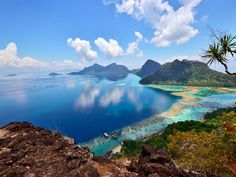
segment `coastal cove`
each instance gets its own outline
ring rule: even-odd
[[[206,87],[175,86],[157,85],[148,85],[148,87],[170,92],[173,95],[181,97],[177,102],[173,104],[169,110],[160,114],[157,114],[149,118],[125,128],[120,130],[121,134],[117,139],[108,139],[101,136],[83,145],[83,146],[88,147],[97,155],[103,155],[109,151],[116,153],[120,151],[121,147],[120,142],[127,140],[132,140],[143,139],[161,131],[170,124],[181,121],[192,120],[202,120],[205,114],[219,108],[223,108],[228,107],[235,106],[236,94],[236,88],[228,88]]]

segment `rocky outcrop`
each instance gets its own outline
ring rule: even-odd
[[[27,177],[46,176],[91,176],[99,176],[98,172],[91,163],[91,160],[93,156],[89,151],[89,150],[76,146],[65,139],[58,133],[54,133],[32,125],[28,123],[11,123],[1,129],[4,133],[0,140],[0,176],[23,176]]]
[[[131,162],[127,170],[137,173],[139,177],[216,177],[215,175],[207,173],[200,173],[192,171],[189,171],[179,168],[171,158],[168,153],[162,150],[146,145],[144,145],[142,149],[142,151],[138,159]]]
[[[109,160],[101,160],[95,159],[92,153],[87,149],[74,144],[72,139],[63,137],[58,133],[53,133],[25,122],[15,122],[0,128],[0,176],[3,177],[86,177],[113,176],[122,177],[135,176],[123,166]]]
[[[189,172],[177,167],[169,155],[165,152],[145,145],[142,150],[142,152],[137,160],[133,160],[128,167],[122,164],[103,157],[95,157],[87,148],[83,148],[77,145],[75,145],[73,139],[63,137],[62,135],[37,127],[25,122],[16,122],[7,125],[0,128],[0,176],[3,177],[139,177],[201,177],[214,177],[214,175],[206,174],[202,174],[194,172]]]

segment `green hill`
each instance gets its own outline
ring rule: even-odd
[[[168,63],[164,64],[159,70],[148,76],[144,78],[139,82],[142,84],[153,84],[174,85],[200,86],[231,87],[236,87],[236,77],[232,76],[210,69],[207,64],[200,62],[196,61],[182,60],[184,61],[175,60],[175,61]]]

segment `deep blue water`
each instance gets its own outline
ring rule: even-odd
[[[24,78],[12,77],[0,79],[0,126],[13,121],[27,121],[39,126],[55,131],[59,131],[68,136],[75,138],[77,142],[86,142],[106,132],[110,132],[130,125],[158,113],[161,113],[169,109],[179,98],[174,96],[167,92],[162,91],[155,89],[151,89],[138,84],[139,77],[130,74],[126,79],[114,82],[106,80],[85,76],[60,76],[52,77],[46,76],[37,78],[33,77]]]

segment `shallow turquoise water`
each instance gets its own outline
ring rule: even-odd
[[[186,105],[186,107],[178,114],[174,116],[169,118],[157,117],[152,118],[125,128],[122,131],[122,135],[118,137],[119,142],[112,139],[108,140],[102,137],[97,138],[86,145],[89,145],[94,153],[98,155],[102,155],[116,146],[120,144],[118,143],[127,139],[134,139],[132,140],[143,138],[147,136],[151,135],[163,129],[169,124],[176,122],[190,120],[201,120],[205,113],[212,111],[218,108],[228,107],[231,106],[235,106],[236,98],[236,94],[221,94],[211,89],[207,90],[209,88],[203,88],[199,90],[201,94],[199,101],[195,102],[198,104],[195,106],[190,106]],[[207,93],[205,97],[203,96],[202,92]],[[194,97],[197,95],[193,95]]]

